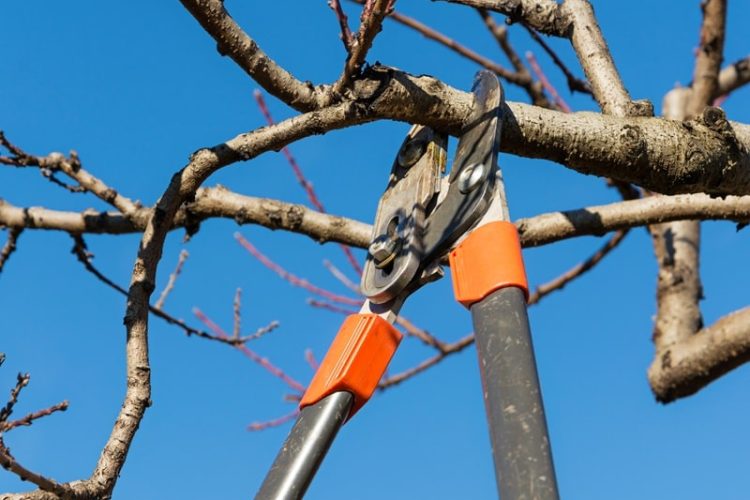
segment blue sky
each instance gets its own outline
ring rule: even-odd
[[[251,93],[257,87],[229,59],[218,56],[214,43],[178,2],[6,2],[0,36],[5,71],[0,79],[0,126],[12,140],[35,154],[77,149],[87,169],[128,196],[151,205],[192,151],[264,125]],[[682,498],[746,499],[750,369],[743,366],[693,397],[665,407],[654,402],[644,376],[654,351],[650,341],[655,303],[656,268],[646,231],[636,229],[603,265],[529,311],[562,498],[581,499]],[[62,481],[88,477],[109,434],[124,392],[124,299],[88,275],[69,252],[71,240],[63,233],[26,231],[0,279],[0,349],[8,358],[0,373],[0,392],[10,390],[20,370],[33,376],[17,410],[20,415],[68,398],[70,410],[8,434],[5,439],[21,463]],[[255,493],[289,426],[252,433],[245,426],[290,412],[283,383],[226,346],[191,338],[153,317],[150,329],[154,404],[146,415],[115,492],[115,498],[246,498]],[[468,349],[426,373],[373,399],[344,429],[309,492],[309,498],[493,498],[495,489],[474,349]],[[281,328],[250,346],[306,384],[312,374],[302,355],[308,347],[321,358],[342,318],[304,304],[309,294],[282,281],[239,248],[232,235],[236,230],[293,273],[345,294],[321,263],[325,258],[348,270],[340,249],[296,235],[212,220],[186,245],[177,231],[167,240],[157,288],[161,290],[183,247],[191,255],[166,309],[197,324],[190,310],[196,306],[231,331],[233,290],[243,288],[245,332],[279,319]],[[698,2],[596,2],[597,15],[631,96],[653,100],[658,111],[663,94],[678,82],[690,82],[700,17]],[[393,157],[409,125],[382,121],[303,140],[290,147],[330,212],[371,221]],[[266,52],[301,79],[327,83],[339,76],[344,58],[335,18],[323,2],[226,2],[230,11]],[[501,155],[513,217],[616,201],[617,195],[599,179],[578,175],[557,164]],[[707,324],[747,303],[749,237],[729,223],[705,223],[703,243],[704,317]],[[476,66],[399,25],[388,22],[368,58],[412,72],[432,74],[459,88],[469,89]],[[207,180],[245,194],[308,202],[281,154],[268,154],[230,167]],[[35,170],[0,169],[0,196],[14,204],[70,210],[106,207],[90,195],[71,195],[43,180]],[[474,12],[453,5],[403,0],[397,6],[478,51],[506,63]],[[446,279],[414,296],[403,313],[442,338],[454,340],[471,331],[470,316],[454,302]],[[531,284],[547,281],[590,254],[603,241],[589,237],[524,252]],[[89,236],[97,265],[120,284],[127,284],[139,237]],[[521,52],[530,47],[574,110],[596,110],[594,102],[583,96],[570,97],[559,74],[520,28],[512,27],[511,40]],[[732,61],[748,54],[743,21],[750,15],[750,5],[731,3],[725,60]],[[410,367],[432,353],[407,339],[393,362],[392,371]],[[730,119],[750,123],[747,88],[731,96],[724,106]],[[30,487],[0,470],[0,491],[20,491]],[[580,75],[580,70],[566,41],[549,41]],[[295,114],[286,105],[268,97],[269,106],[278,120]],[[520,90],[506,85],[509,100],[527,100]],[[359,15],[347,4],[353,23]]]

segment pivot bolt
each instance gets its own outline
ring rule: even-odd
[[[466,194],[470,192],[480,184],[484,177],[484,165],[480,163],[474,163],[467,166],[460,172],[458,180],[459,190],[462,194]]]
[[[380,269],[385,267],[393,261],[399,249],[399,241],[388,235],[381,235],[371,243],[368,249],[369,252],[373,258],[376,268]]]
[[[404,143],[398,154],[397,159],[398,164],[403,168],[408,168],[414,165],[424,154],[426,150],[427,144],[422,138],[411,138]]]

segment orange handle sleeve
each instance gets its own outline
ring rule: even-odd
[[[340,391],[349,392],[355,397],[349,419],[367,402],[374,392],[402,338],[401,333],[383,318],[374,314],[353,314],[346,318],[306,391],[300,403],[300,408],[315,404],[330,394]]]
[[[467,308],[499,289],[512,286],[522,288],[528,301],[528,285],[521,250],[520,240],[515,225],[509,222],[497,221],[482,226],[472,231],[449,255],[455,299]]]

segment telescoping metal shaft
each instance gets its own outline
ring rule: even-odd
[[[349,414],[354,399],[350,393],[342,391],[328,396],[316,404],[303,409],[281,449],[255,498],[259,500],[294,500],[302,498],[340,428]]]

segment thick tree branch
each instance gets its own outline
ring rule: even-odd
[[[629,95],[622,82],[606,43],[594,15],[593,8],[588,0],[565,0],[564,8],[572,23],[572,30],[570,34],[570,39],[590,85],[594,96],[604,113],[617,116],[642,115],[647,113],[636,111]]]
[[[667,403],[679,398],[691,395],[729,371],[750,360],[750,308],[746,308],[721,318],[712,325],[701,330],[687,339],[666,348],[657,354],[657,358],[648,371],[649,380],[655,396],[660,402]]]
[[[649,371],[649,380],[658,401],[668,402],[674,394],[680,394],[683,389],[673,379],[666,383],[658,377],[670,379],[671,350],[694,336],[704,326],[699,303],[703,296],[700,274],[700,222],[694,220],[669,223],[650,227],[659,269],[657,288],[657,312],[653,338],[656,349],[655,358]],[[665,117],[673,119],[683,120],[704,110],[717,94],[719,72],[722,59],[726,11],[726,0],[709,0],[702,4],[704,17],[701,29],[701,46],[696,60],[693,86],[688,93],[680,89],[674,89],[665,96],[663,107]],[[696,366],[705,373],[705,366]]]
[[[750,55],[726,67],[720,72],[719,77],[717,94],[715,97],[728,94],[740,87],[750,82]]]
[[[702,194],[693,194],[647,198],[565,211],[547,213],[516,221],[524,247],[541,246],[565,239],[588,235],[600,236],[615,230],[684,219],[717,220],[744,222],[750,221],[750,196],[718,198]],[[366,249],[370,242],[371,228],[369,224],[340,216],[321,214],[303,206],[274,200],[249,197],[227,192],[226,196],[216,192],[217,188],[200,189],[195,200],[190,206],[193,216],[201,220],[217,217],[237,220],[240,224],[255,224],[306,235],[318,241],[335,241]],[[0,224],[48,230],[59,230],[76,233],[88,232],[96,234],[123,234],[143,231],[145,227],[126,220],[120,214],[103,212],[75,213],[37,208],[23,209],[0,202]],[[152,213],[149,209],[142,209],[135,221],[147,220]],[[181,210],[175,220],[184,223],[187,218]],[[87,223],[88,218],[104,222],[94,225]],[[204,202],[204,196],[211,200]]]
[[[719,74],[723,57],[726,17],[726,0],[705,0],[701,5],[703,12],[703,21],[700,34],[700,44],[696,60],[692,86],[693,94],[688,104],[687,117],[697,116],[704,108],[712,102],[714,97],[719,95]]]
[[[699,269],[700,261],[700,221],[677,221],[649,226],[658,265],[657,298],[657,313],[654,328],[653,339],[657,353],[673,344],[689,337],[701,328],[703,324],[699,306],[699,302],[703,295]],[[683,89],[674,89],[665,96],[662,108],[666,118],[683,121],[687,116],[688,104],[697,97],[695,92],[689,93],[687,100],[682,99]],[[707,99],[711,96],[703,96]]]
[[[651,190],[664,193],[705,192],[718,195],[750,194],[750,126],[728,122],[720,111],[710,108],[697,120],[684,123],[655,118],[620,118],[591,113],[562,113],[518,103],[509,103],[504,125],[501,150],[522,156],[556,161],[580,172],[635,183]],[[355,81],[352,100],[293,119],[283,132],[290,141],[299,127],[315,125],[317,133],[380,119],[391,119],[413,123],[421,123],[457,135],[471,106],[471,96],[428,76],[415,77],[393,69],[377,66],[367,70],[362,78]],[[233,139],[217,152],[226,163],[242,160],[250,146],[244,133]]]
[[[543,33],[564,37],[568,36],[570,25],[570,20],[563,7],[553,0],[440,0],[493,11],[506,15],[510,22],[522,22]]]

